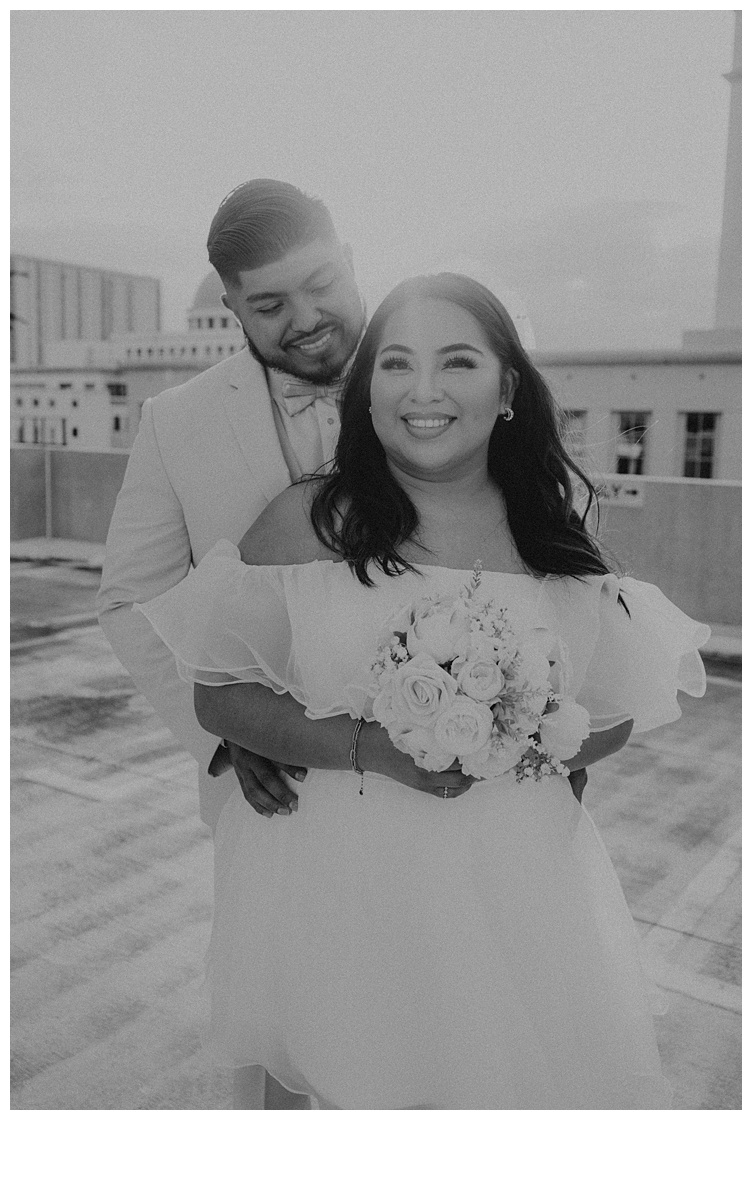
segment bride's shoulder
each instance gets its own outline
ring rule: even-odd
[[[291,486],[281,493],[269,504],[240,541],[239,549],[242,560],[245,564],[263,566],[268,565],[281,566],[307,563],[319,560],[337,560],[338,556],[319,541],[311,523],[310,516],[315,484],[309,483],[298,483]]]

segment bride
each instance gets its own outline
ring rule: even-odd
[[[321,1107],[347,1109],[646,1109],[668,1105],[634,927],[612,866],[591,820],[562,775],[518,783],[512,772],[493,780],[473,780],[458,765],[431,774],[395,747],[369,707],[368,680],[381,632],[397,608],[426,594],[458,590],[481,559],[480,596],[502,602],[517,633],[545,627],[559,647],[560,689],[589,711],[591,732],[567,766],[579,770],[622,748],[631,733],[677,719],[677,689],[701,696],[705,678],[697,649],[709,635],[650,585],[612,574],[573,503],[572,473],[594,492],[561,446],[551,394],[522,348],[507,312],[489,291],[466,277],[447,274],[407,280],[377,310],[360,345],[343,395],[341,435],[332,472],[290,488],[273,502],[237,547],[221,541],[173,591],[140,606],[196,687],[196,710],[204,728],[274,760],[308,767],[295,812],[278,803],[280,818],[260,821],[237,790],[222,811],[216,833],[215,912],[208,967],[211,1001],[210,1046],[226,1066],[261,1064],[288,1089],[317,1096]]]

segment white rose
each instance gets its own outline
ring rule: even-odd
[[[454,756],[476,755],[489,741],[493,725],[492,713],[488,706],[465,697],[458,697],[447,710],[439,716],[433,731],[437,742]]]
[[[570,699],[564,698],[558,702],[557,707],[543,716],[540,727],[541,746],[546,752],[563,762],[573,757],[590,731],[590,717],[586,709]]]
[[[551,667],[547,656],[531,646],[527,646],[521,653],[512,666],[515,682],[515,688],[521,691],[536,691],[547,692],[549,685],[549,675]]]
[[[411,756],[418,766],[427,771],[440,772],[449,768],[456,757],[450,752],[439,746],[430,730],[426,728],[418,728],[398,735],[392,739],[399,750]]]
[[[457,691],[457,683],[430,655],[423,653],[401,665],[391,678],[394,694],[394,706],[403,710],[407,718],[405,728],[416,726],[432,726],[439,715],[449,708]]]
[[[412,656],[427,654],[438,663],[446,663],[454,657],[459,643],[469,628],[469,616],[463,603],[454,598],[427,599],[419,602],[415,606],[411,627],[407,629],[407,649]]]
[[[395,670],[393,674],[382,676],[380,682],[381,687],[377,692],[372,703],[372,709],[374,717],[391,735],[409,728],[411,722],[408,714],[400,699],[396,694],[394,684]]]
[[[504,687],[504,678],[500,668],[496,662],[478,658],[470,661],[463,660],[456,671],[453,663],[452,673],[456,679],[460,689],[473,700],[488,703],[498,698]]]

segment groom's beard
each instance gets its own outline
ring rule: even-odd
[[[262,367],[284,373],[305,382],[325,386],[329,385],[340,379],[341,375],[357,349],[365,328],[366,316],[364,307],[361,327],[348,349],[343,360],[340,353],[330,361],[325,355],[311,366],[309,371],[292,362],[282,349],[278,354],[264,356],[256,347],[245,329],[243,329],[246,343],[251,354]],[[332,325],[330,320],[326,325]]]

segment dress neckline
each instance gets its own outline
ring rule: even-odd
[[[482,576],[500,576],[506,578],[523,578],[532,580],[534,582],[542,582],[550,576],[540,577],[534,576],[526,572],[513,572],[497,571],[487,570],[484,566],[481,572]],[[434,564],[416,563],[412,562],[408,564],[420,571],[427,569],[430,570],[436,570],[449,571],[453,573],[468,574],[472,575],[474,567],[462,568],[458,568],[448,567],[441,564]]]

